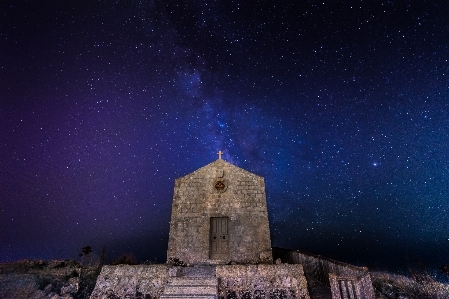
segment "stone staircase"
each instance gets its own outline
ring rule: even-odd
[[[310,277],[311,276],[306,276],[308,284],[309,290],[309,294],[311,299],[332,299],[332,293],[330,287],[326,286],[317,280]]]
[[[218,299],[218,281],[215,275],[215,267],[205,266],[195,266],[191,267],[181,268],[175,276],[169,278],[168,282],[165,287],[164,291],[160,298],[164,299],[199,298],[204,299]]]

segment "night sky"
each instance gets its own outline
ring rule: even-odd
[[[76,259],[83,246],[90,245],[97,255],[105,245],[109,260],[130,252],[141,261],[165,262],[174,180],[216,160],[218,150],[224,151],[223,160],[265,177],[272,246],[296,249],[376,269],[404,270],[421,260],[433,271],[449,260],[449,3],[445,1],[128,1],[2,1],[0,9],[0,262],[24,259]]]

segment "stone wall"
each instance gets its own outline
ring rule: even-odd
[[[331,273],[329,275],[330,284],[332,295],[332,299],[374,299],[374,291],[373,287],[369,273],[360,273],[360,275],[343,275],[339,276]]]
[[[208,263],[227,263],[231,262],[244,263],[272,262],[271,248],[264,179],[256,175],[235,166],[223,160],[219,159],[212,163],[176,180],[174,191],[167,258],[177,258],[189,264]],[[228,253],[217,261],[210,261],[210,229],[211,217],[227,217],[229,234],[228,244],[229,248]]]
[[[273,259],[279,259],[285,263],[298,264],[302,265],[306,276],[314,279],[331,288],[332,299],[374,299],[374,291],[369,271],[367,267],[359,267],[319,256],[302,253],[298,251],[274,247],[273,250]]]
[[[307,282],[305,278],[302,266],[298,265],[281,264],[279,265],[227,265],[217,266],[216,271],[216,275],[219,280],[219,298],[224,299],[244,299],[280,298],[291,299],[289,298],[304,299],[309,299],[307,288]]]
[[[128,265],[119,265],[115,266],[104,266],[97,280],[95,288],[90,297],[90,299],[114,299],[131,298],[135,299],[158,298],[160,297],[168,280],[168,273],[169,267],[166,265],[136,265],[132,266]]]
[[[307,275],[310,275],[330,287],[332,292],[332,299],[347,299],[351,298],[362,299],[374,299],[374,291],[368,268],[364,267],[358,267],[344,263],[316,256],[308,255],[297,252],[298,258],[298,262],[302,264]]]

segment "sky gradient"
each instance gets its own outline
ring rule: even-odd
[[[130,252],[141,261],[165,262],[174,180],[215,160],[220,149],[224,160],[265,177],[272,245],[300,250],[377,269],[403,270],[421,259],[431,271],[449,260],[449,3],[442,1],[131,1],[0,1],[0,260],[76,258],[82,247],[89,245],[98,254],[105,245],[109,260]]]

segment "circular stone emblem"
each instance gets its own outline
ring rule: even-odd
[[[215,189],[220,192],[222,192],[226,191],[227,187],[226,181],[224,180],[216,180],[214,184]]]

